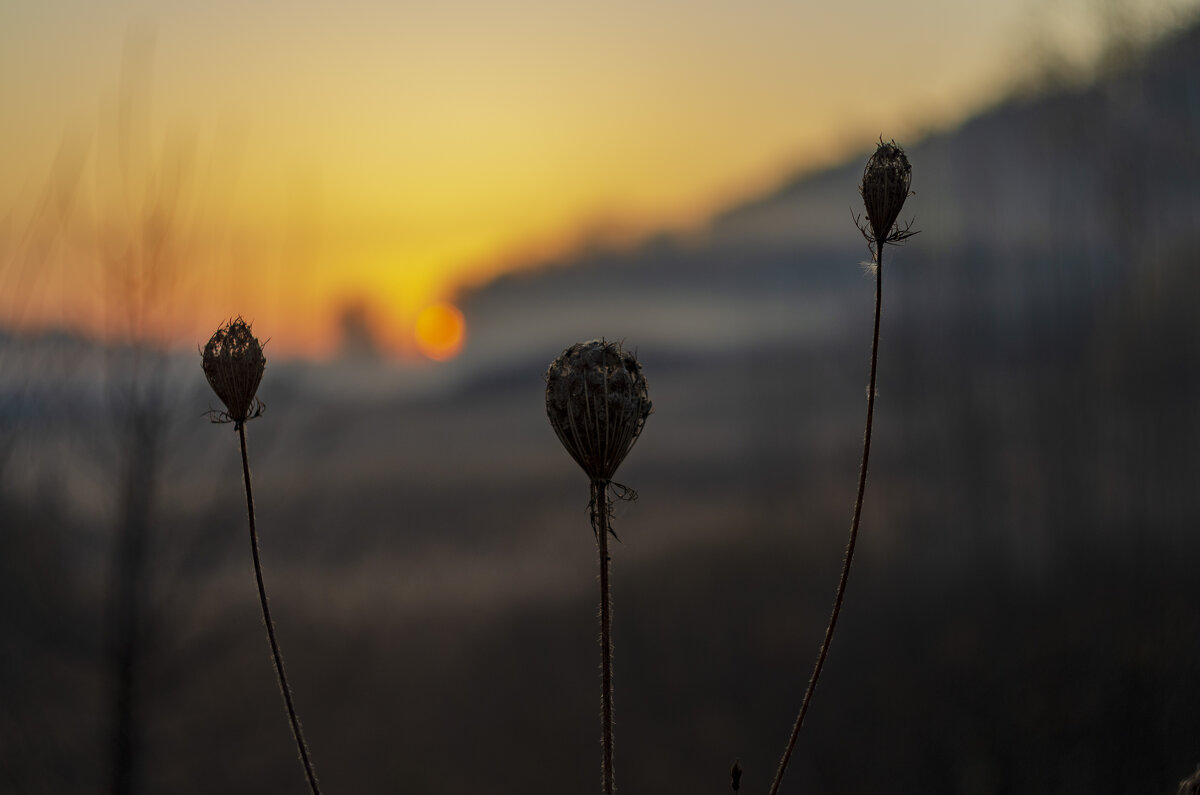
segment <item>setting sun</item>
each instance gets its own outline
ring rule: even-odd
[[[418,347],[425,356],[436,361],[446,361],[453,358],[461,351],[465,338],[465,322],[461,311],[448,303],[438,303],[429,306],[422,310],[417,318],[414,331]]]
[[[133,326],[142,337],[183,349],[208,332],[213,319],[240,313],[254,316],[279,356],[335,356],[339,312],[365,297],[385,354],[406,359],[415,345],[430,359],[453,358],[462,343],[462,314],[443,305],[412,326],[421,308],[486,284],[503,273],[571,259],[576,250],[629,243],[662,233],[701,232],[712,217],[800,175],[866,153],[880,134],[913,144],[928,131],[951,128],[1045,64],[1063,75],[1082,74],[1115,19],[1147,29],[1166,26],[1199,0],[950,3],[938,0],[811,7],[781,0],[687,6],[620,0],[604,4],[463,2],[458,4],[184,2],[116,3],[56,0],[48,3],[0,3],[0,76],[7,124],[0,170],[0,329],[68,329],[109,339],[130,331],[112,321],[123,313],[102,285],[127,283],[157,315]],[[906,56],[898,61],[889,48],[857,49],[863,17],[904,39]],[[865,100],[860,89],[887,75],[889,90]]]

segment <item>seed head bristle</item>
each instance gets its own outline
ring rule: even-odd
[[[902,148],[893,141],[885,143],[881,138],[874,153],[869,159],[864,170],[860,191],[866,209],[867,223],[859,226],[871,244],[897,243],[917,233],[907,228],[896,228],[896,222],[907,198],[911,193],[912,168]]]
[[[576,344],[568,348],[551,363],[546,373],[546,407],[549,420],[559,439],[572,457],[592,480],[609,481],[638,438],[652,409],[645,376],[635,356],[624,350],[620,344],[600,339]]]
[[[208,382],[226,408],[226,412],[210,414],[216,422],[233,422],[236,426],[261,415],[264,406],[255,396],[264,372],[266,361],[261,344],[253,334],[250,326],[240,316],[221,326],[202,349],[202,366]]]

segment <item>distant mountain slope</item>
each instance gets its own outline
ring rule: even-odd
[[[914,165],[915,196],[910,208],[940,245],[1015,243],[1043,247],[1066,235],[1096,237],[1107,222],[1105,202],[1149,200],[1142,213],[1174,208],[1163,216],[1174,233],[1182,227],[1184,205],[1195,205],[1196,134],[1200,129],[1200,26],[1194,26],[1163,42],[1137,65],[1088,88],[1008,101],[946,133],[936,135],[907,148]],[[847,205],[859,205],[853,191],[860,169],[859,160],[815,175],[801,175],[770,195],[730,209],[714,220],[714,236],[742,241],[780,241],[792,245],[831,244],[843,225]],[[1156,194],[1132,196],[1130,192],[1154,185]]]
[[[987,301],[1059,302],[1077,293],[1092,299],[1128,279],[1135,269],[1154,268],[1157,253],[1180,249],[1200,222],[1200,28],[1196,25],[1167,38],[1130,68],[1087,87],[1005,102],[955,129],[908,145],[916,191],[905,211],[922,231],[894,261],[937,285],[920,298],[923,309],[981,283],[989,286]],[[837,292],[861,282],[855,264],[868,256],[850,216],[861,205],[856,191],[864,156],[818,173],[799,175],[769,194],[734,206],[714,217],[701,235],[657,237],[628,252],[587,251],[572,259],[504,277],[465,297],[469,318],[487,337],[472,341],[467,359],[478,362],[515,356],[544,339],[564,340],[604,334],[667,347],[767,344],[833,328]]]

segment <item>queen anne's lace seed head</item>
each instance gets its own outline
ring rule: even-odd
[[[624,350],[621,345],[601,339],[576,344],[567,349],[551,363],[546,374],[546,408],[551,425],[571,456],[593,480],[609,481],[639,436],[652,409],[645,376],[634,355]]]
[[[237,427],[262,413],[263,405],[255,396],[263,375],[266,362],[261,343],[253,334],[249,325],[239,317],[221,326],[202,349],[202,367],[209,383],[226,408],[226,413],[214,415],[214,421],[234,422]]]
[[[912,168],[902,148],[894,142],[885,142],[881,140],[865,167],[860,189],[867,215],[867,226],[862,229],[872,243],[880,244],[900,241],[914,234],[907,229],[894,229],[902,208],[911,191]]]

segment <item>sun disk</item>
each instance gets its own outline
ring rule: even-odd
[[[460,310],[448,303],[437,303],[424,308],[418,315],[414,330],[417,344],[422,353],[429,358],[436,361],[446,361],[452,359],[461,351],[465,338],[465,323],[463,315]]]

